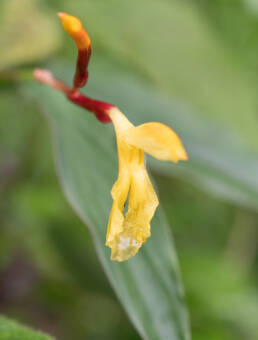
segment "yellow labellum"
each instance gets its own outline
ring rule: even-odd
[[[136,254],[141,246],[150,235],[150,222],[159,203],[158,199],[150,180],[144,162],[144,151],[161,160],[168,160],[176,162],[180,160],[187,160],[187,155],[179,138],[172,129],[163,124],[155,122],[148,123],[135,127],[128,120],[117,108],[113,108],[107,112],[113,123],[116,131],[118,155],[118,178],[111,191],[113,203],[109,219],[108,228],[106,239],[106,245],[111,248],[111,259],[117,261],[123,261],[128,259]],[[123,212],[128,198],[128,207],[126,213]]]

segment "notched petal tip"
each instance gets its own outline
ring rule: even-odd
[[[111,260],[114,261],[120,262],[125,261],[136,255],[136,254],[140,248],[143,242],[140,242],[136,240],[129,237],[123,237],[121,234],[119,237],[119,242],[111,247]]]

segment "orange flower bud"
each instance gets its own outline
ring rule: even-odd
[[[75,42],[79,50],[88,49],[91,45],[91,41],[87,33],[83,28],[81,21],[77,18],[75,17],[59,11],[58,15],[61,20],[63,28],[67,33]]]
[[[87,83],[88,77],[88,73],[87,69],[91,54],[91,41],[87,33],[83,28],[81,21],[75,17],[59,11],[58,15],[61,20],[64,29],[67,33],[75,42],[78,49],[78,54],[77,61],[76,70],[74,78],[74,87],[77,88],[82,87]]]

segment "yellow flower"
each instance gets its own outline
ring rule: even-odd
[[[111,248],[111,259],[115,261],[124,261],[134,256],[142,245],[151,234],[150,229],[150,223],[159,202],[146,170],[144,159],[144,151],[159,160],[177,162],[181,160],[187,160],[187,155],[179,138],[174,131],[164,124],[156,122],[151,122],[135,127],[114,105],[87,97],[77,89],[86,85],[88,78],[87,68],[91,54],[91,42],[79,19],[61,11],[58,15],[66,32],[70,35],[77,45],[78,53],[74,83],[74,87],[70,88],[62,82],[55,79],[49,71],[36,69],[34,75],[36,80],[63,92],[69,100],[95,114],[96,118],[103,123],[113,122],[117,138],[118,160],[118,178],[111,191],[113,203],[109,219],[105,244]]]
[[[174,131],[167,126],[157,122],[146,123],[136,127],[115,107],[107,112],[114,125],[117,139],[118,159],[118,178],[113,187],[111,192],[113,200],[113,204],[109,219],[106,241],[106,245],[111,248],[111,259],[117,261],[123,261],[128,259],[136,254],[141,246],[150,235],[150,222],[159,203],[158,199],[150,180],[145,166],[144,157],[144,152],[148,153],[159,160],[166,160],[176,162],[180,160],[187,160],[187,154],[183,147],[179,138]],[[123,213],[126,205],[128,205],[127,212]]]

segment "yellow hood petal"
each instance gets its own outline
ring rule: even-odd
[[[187,154],[179,138],[175,132],[170,128],[162,123],[154,122],[150,122],[126,130],[124,138],[127,143],[139,148],[150,154],[152,156],[160,160],[167,160],[177,162],[180,160],[187,160],[188,158]]]

